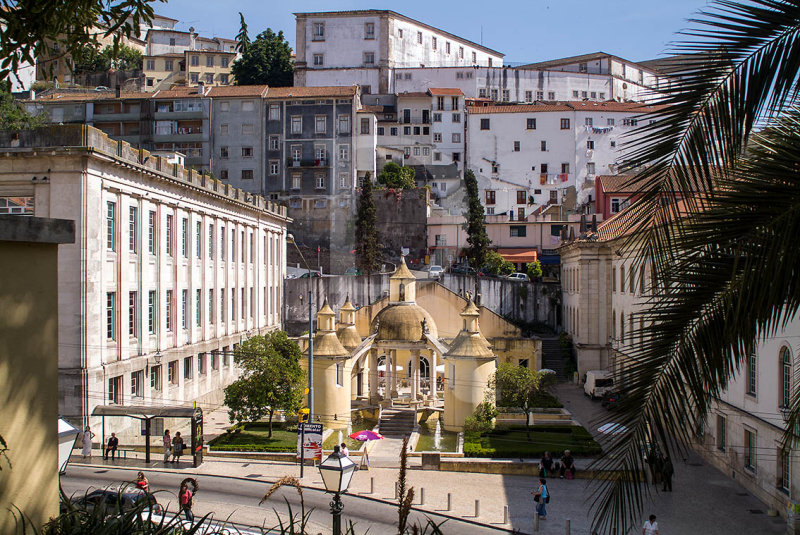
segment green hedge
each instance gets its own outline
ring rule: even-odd
[[[231,445],[226,445],[209,446],[211,451],[231,451],[254,452],[293,452],[297,450],[293,449],[288,449],[284,446],[261,444],[239,444]]]
[[[513,425],[496,429],[488,433],[479,434],[475,433],[465,433],[464,453],[466,457],[510,458],[538,458],[546,451],[550,451],[554,457],[559,457],[563,449],[570,449],[574,456],[592,456],[600,454],[602,450],[585,429],[579,426],[535,426],[531,428],[531,440],[528,442],[525,426]]]

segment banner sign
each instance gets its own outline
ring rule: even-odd
[[[300,458],[301,437],[304,433],[304,441],[303,445],[305,450],[303,456],[306,459],[315,459],[321,461],[322,453],[322,445],[323,425],[318,423],[302,423],[298,425],[297,438],[297,458]],[[303,426],[305,429],[303,433]]]

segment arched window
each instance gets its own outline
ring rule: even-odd
[[[785,346],[780,349],[780,395],[780,407],[788,408],[791,404],[791,393],[792,371],[791,355],[788,347]]]
[[[615,311],[612,310],[611,336],[613,338],[611,339],[616,338],[616,315]]]

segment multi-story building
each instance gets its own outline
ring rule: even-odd
[[[179,405],[196,402],[202,407],[222,401],[222,388],[237,376],[230,353],[245,338],[280,326],[281,285],[285,268],[286,209],[150,154],[111,139],[96,129],[77,124],[49,129],[0,134],[0,195],[1,205],[40,217],[74,219],[76,243],[64,245],[59,253],[58,308],[59,412],[77,423],[87,423],[95,406],[104,404]]]
[[[185,162],[188,167],[204,171],[210,169],[211,153],[211,100],[208,94],[211,88],[206,87],[201,83],[194,87],[181,87],[170,90],[165,90],[154,93],[151,100],[152,124],[151,137],[142,139],[142,146],[158,151],[169,151],[182,153],[186,157]]]
[[[235,49],[236,41],[219,37],[211,38],[200,37],[191,27],[187,33],[169,28],[154,28],[147,32],[147,45],[143,60],[143,66],[145,77],[145,91],[151,92],[163,89],[170,89],[176,85],[196,86],[199,82],[209,86],[224,86],[232,83],[230,68],[237,55]]]
[[[595,177],[599,174],[614,174],[621,156],[621,143],[632,138],[628,135],[655,107],[637,103],[574,101],[574,102],[467,106],[467,166],[477,177],[487,215],[506,213],[510,219],[521,220],[541,206],[563,204],[570,212],[593,203]]]
[[[360,85],[364,93],[388,94],[393,92],[394,69],[407,67],[482,66],[502,66],[504,54],[389,10],[357,10],[353,11],[297,13],[295,80],[295,86],[309,86]],[[414,91],[423,91],[429,88],[425,87]]]

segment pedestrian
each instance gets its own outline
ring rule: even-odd
[[[172,441],[169,430],[165,430],[163,438],[164,458],[164,462],[165,464],[169,462],[172,445]]]
[[[188,481],[184,480],[181,484],[179,494],[180,507],[185,516],[188,521],[193,522],[194,518],[192,511],[193,499],[193,493],[189,488]],[[177,438],[179,433],[175,433]]]
[[[182,452],[184,445],[183,439],[180,432],[177,432],[172,440],[172,463],[179,463]]]
[[[84,459],[88,458],[91,459],[92,451],[92,440],[96,435],[91,431],[90,426],[87,425],[83,433],[82,442],[82,455]]]
[[[655,515],[650,515],[649,520],[645,521],[642,531],[642,535],[659,535],[658,526]]]
[[[108,459],[109,453],[111,454],[111,459],[114,460],[116,451],[117,451],[119,441],[114,432],[112,432],[110,437],[108,441],[104,456],[104,459]]]
[[[340,452],[344,455],[348,457],[349,457],[349,451],[345,442],[342,442],[340,446]]]
[[[553,469],[553,460],[549,453],[550,452],[545,451],[540,461],[539,468],[539,472],[542,477],[549,477]]]
[[[140,470],[137,475],[137,478],[135,483],[137,488],[142,489],[145,493],[149,492],[149,483],[147,479],[144,475]]]
[[[656,448],[654,444],[652,444],[647,452],[646,461],[648,465],[651,476],[651,484],[656,485],[658,481],[657,480],[660,474],[659,466],[659,455]]]
[[[536,512],[539,516],[539,520],[545,520],[547,514],[546,509],[546,505],[550,500],[550,496],[545,477],[539,479],[540,484],[536,492],[532,493],[534,496],[534,501],[537,502],[536,508]]]
[[[561,458],[560,478],[574,479],[575,474],[576,470],[574,463],[574,459],[571,455],[570,450],[565,450],[564,454]]]
[[[674,469],[673,465],[669,456],[664,455],[662,463],[661,471],[663,483],[663,491],[667,491],[672,492],[672,478],[674,473]]]

